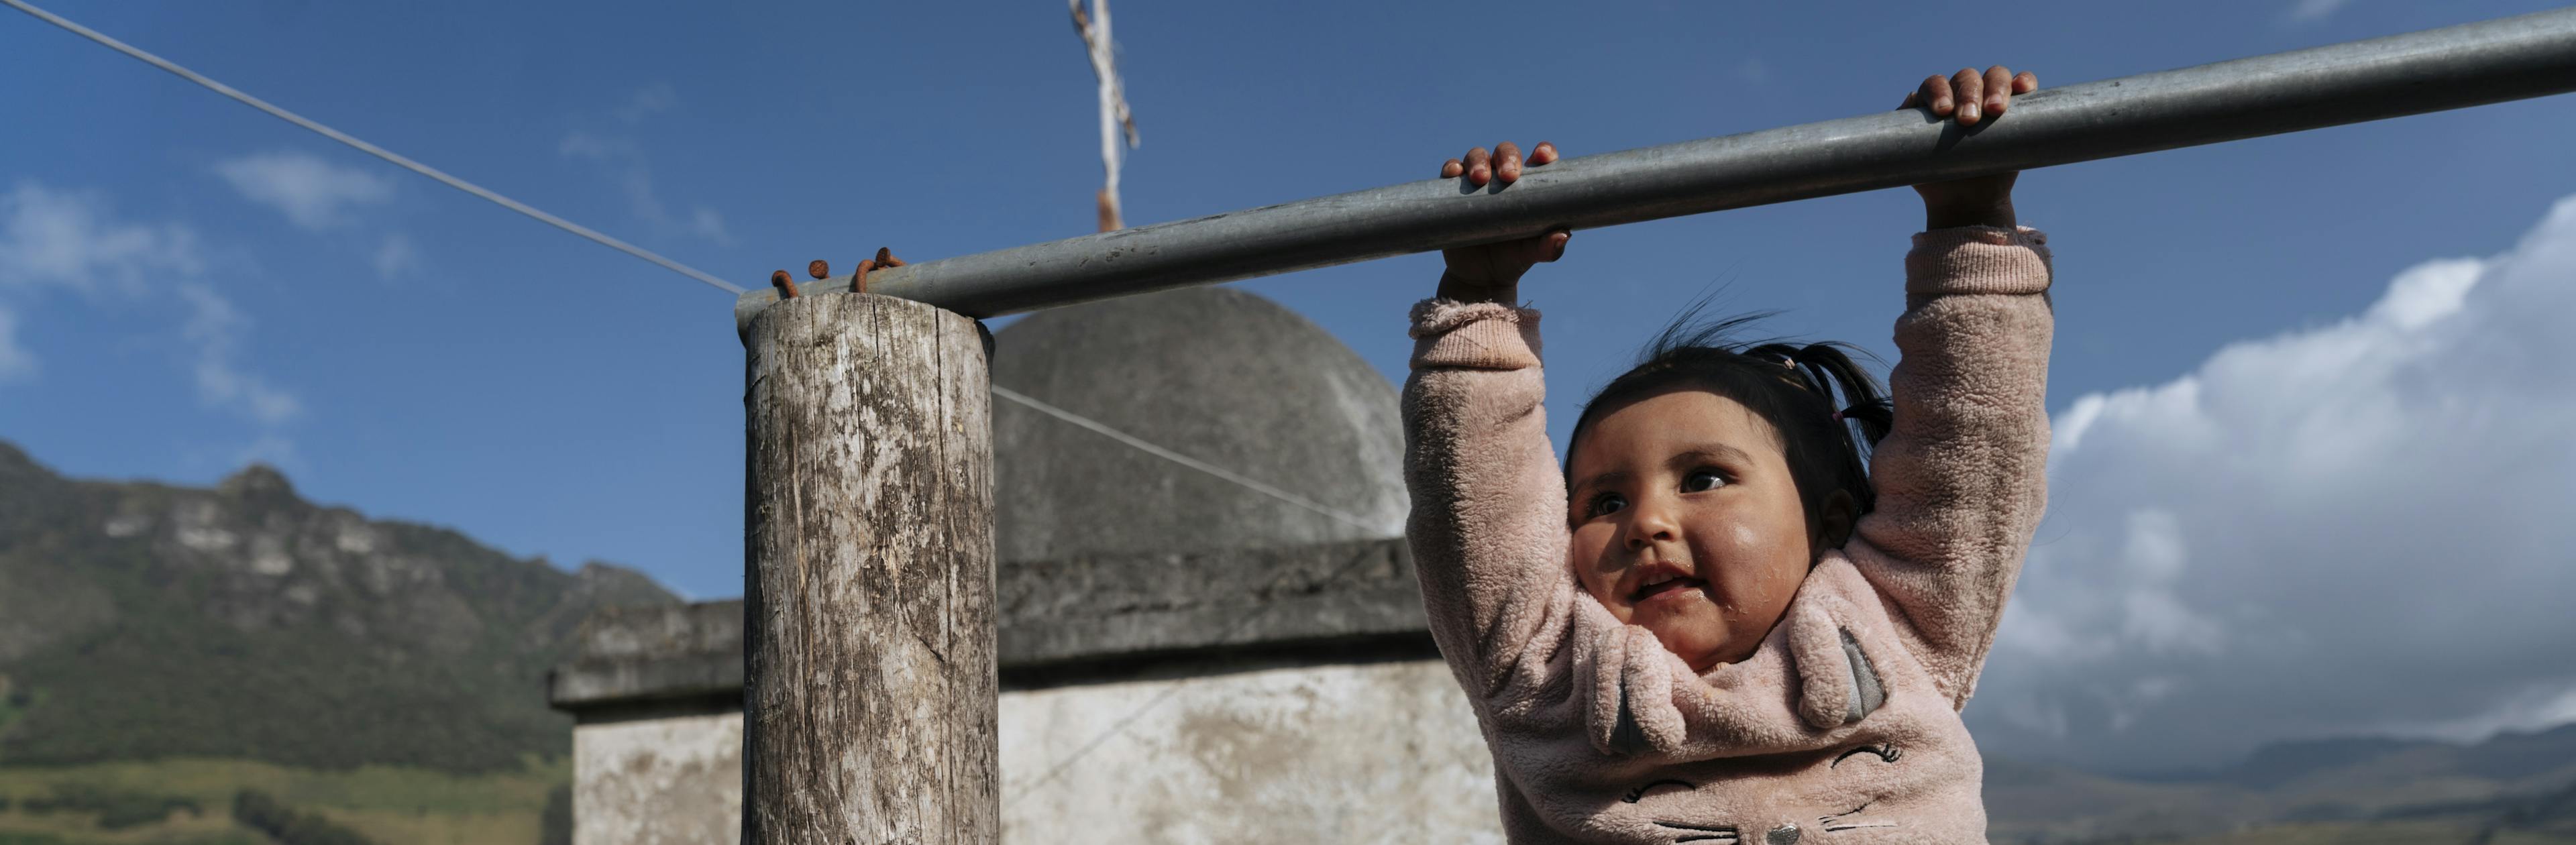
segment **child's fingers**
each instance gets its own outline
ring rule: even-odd
[[[1496,177],[1503,183],[1508,184],[1515,182],[1521,174],[1522,156],[1518,146],[1508,141],[1497,144],[1494,153],[1494,169]]]
[[[1479,186],[1487,184],[1491,177],[1490,156],[1486,148],[1478,147],[1470,150],[1465,157],[1466,177],[1471,184]]]
[[[1465,169],[1463,163],[1458,159],[1453,158],[1446,161],[1440,171],[1441,178],[1454,178],[1462,175]]]
[[[1530,153],[1529,164],[1533,166],[1545,165],[1558,159],[1558,151],[1551,142],[1542,141],[1537,144]]]
[[[2007,109],[2012,90],[2012,74],[2004,65],[1993,65],[1985,72],[1983,83],[1985,94],[1985,110],[1994,115],[2000,115]]]
[[[2030,93],[2036,90],[2038,86],[2035,75],[2028,71],[2023,71],[2014,77],[2012,81],[2012,93],[2017,94],[2023,94]]]
[[[1956,121],[1963,126],[1972,126],[1982,118],[1982,103],[1984,95],[1984,76],[1972,68],[1964,68],[1953,76],[1951,83],[1956,101]]]
[[[1524,267],[1532,264],[1557,261],[1564,253],[1566,244],[1570,238],[1570,232],[1558,231],[1545,235],[1502,244],[1507,248],[1500,260]]]
[[[1950,78],[1942,75],[1928,76],[1919,87],[1917,94],[1921,101],[1915,104],[1928,108],[1936,117],[1947,117],[1953,112],[1955,105]],[[1910,97],[1909,103],[1915,99]]]

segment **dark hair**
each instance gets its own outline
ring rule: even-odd
[[[1566,464],[1569,486],[1574,449],[1599,416],[1635,401],[1675,389],[1699,389],[1735,401],[1774,427],[1809,519],[1821,517],[1826,498],[1835,490],[1847,491],[1855,503],[1854,518],[1871,511],[1875,497],[1867,473],[1867,453],[1889,432],[1893,408],[1877,380],[1853,362],[1853,355],[1875,359],[1865,351],[1837,342],[1802,344],[1780,340],[1733,342],[1731,336],[1770,313],[1760,313],[1712,321],[1699,321],[1696,306],[1686,312],[1647,346],[1639,363],[1601,388],[1585,405],[1570,438]]]

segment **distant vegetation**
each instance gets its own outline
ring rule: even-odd
[[[516,770],[527,755],[569,754],[571,720],[544,705],[544,673],[565,656],[574,627],[599,606],[670,603],[677,599],[640,574],[596,563],[569,574],[541,560],[511,557],[450,529],[365,518],[305,501],[272,469],[248,468],[212,490],[139,483],[76,481],[59,477],[0,441],[0,766],[57,766],[178,757],[253,759],[326,770],[385,763],[468,773]]]
[[[255,790],[245,790],[238,793],[232,805],[234,822],[267,835],[281,845],[376,845],[372,840],[318,815],[298,812]]]
[[[67,813],[96,814],[98,827],[107,830],[118,830],[163,822],[175,811],[185,810],[192,814],[203,813],[197,801],[188,798],[109,789],[91,785],[76,783],[56,786],[50,796],[25,800],[21,806],[26,812],[38,814]]]
[[[572,845],[574,823],[572,803],[572,788],[568,784],[558,786],[548,794],[546,803],[540,817],[540,836],[539,845]]]
[[[515,770],[465,775],[408,767],[367,766],[348,770],[314,770],[250,761],[186,759],[60,767],[0,767],[0,795],[11,802],[0,814],[0,845],[279,845],[280,840],[237,821],[233,814],[240,791],[253,791],[296,813],[317,817],[380,845],[471,843],[478,845],[528,845],[546,841],[542,821],[554,792],[569,794],[571,767],[567,760],[529,761]],[[165,821],[109,831],[90,813],[33,813],[24,805],[79,789],[183,799],[203,808],[201,813],[173,812]]]

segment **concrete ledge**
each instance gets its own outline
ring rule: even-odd
[[[602,609],[585,620],[576,634],[574,657],[548,674],[548,699],[551,707],[572,712],[650,701],[681,701],[729,696],[739,700],[743,685],[742,601],[728,600],[685,605]]]
[[[1209,552],[1105,555],[1001,565],[997,575],[998,658],[1004,681],[1020,686],[1052,686],[1104,680],[1225,657],[1332,663],[1434,658],[1407,543],[1395,538]],[[581,624],[572,658],[548,675],[549,704],[586,720],[617,720],[636,713],[694,711],[741,700],[743,680],[743,602],[728,600],[687,605],[602,609]]]
[[[1254,645],[1279,646],[1421,632],[1427,629],[1407,543],[1396,538],[1195,553],[1112,555],[1002,564],[997,599],[1000,662],[1005,671],[1069,662],[1087,662]]]

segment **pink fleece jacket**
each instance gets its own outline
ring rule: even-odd
[[[1696,674],[1644,628],[1624,626],[1580,587],[1569,565],[1566,490],[1546,432],[1537,312],[1499,305],[1425,301],[1413,310],[1414,357],[1403,399],[1412,512],[1408,528],[1434,635],[1474,707],[1495,762],[1503,821],[1513,843],[1983,843],[1980,758],[1960,719],[2042,511],[2048,431],[2043,399],[2052,328],[2049,257],[2041,232],[1974,227],[1919,233],[1907,261],[1907,308],[1894,327],[1901,360],[1890,375],[1895,424],[1870,461],[1877,502],[1845,547],[1825,553],[1752,658]]]

